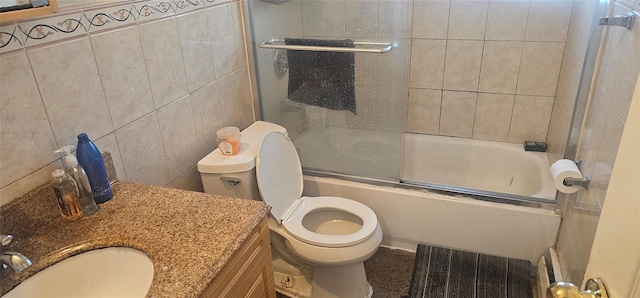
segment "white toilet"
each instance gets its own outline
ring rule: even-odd
[[[274,275],[277,291],[293,297],[371,297],[372,290],[367,281],[363,263],[377,250],[382,239],[382,232],[375,213],[368,206],[352,200],[336,197],[302,197],[303,179],[300,162],[294,145],[286,135],[286,130],[277,124],[257,121],[242,132],[242,146],[237,156],[223,156],[217,149],[197,163],[206,192],[258,200],[262,199],[272,207],[269,222],[271,234]]]

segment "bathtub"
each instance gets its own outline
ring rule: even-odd
[[[406,133],[405,136],[402,179],[406,181],[415,181],[443,185],[522,196],[549,199],[554,199],[556,192],[550,172],[550,166],[546,153],[524,151],[522,144],[517,144],[460,138]]]
[[[554,245],[560,222],[560,216],[551,209],[526,207],[485,201],[459,196],[453,196],[425,190],[407,189],[398,184],[379,185],[357,182],[334,178],[304,175],[304,196],[338,196],[356,200],[372,208],[377,216],[384,234],[382,245],[410,250],[415,250],[416,244],[422,243],[455,249],[506,257],[528,260],[535,264]]]
[[[505,197],[514,196],[522,199],[528,197],[543,199],[549,201],[554,200],[556,192],[550,172],[550,166],[546,153],[524,151],[522,144],[515,144],[462,138],[405,133],[385,133],[335,127],[327,127],[321,130],[306,130],[292,138],[303,165],[306,169],[329,169],[333,172],[403,181],[433,188],[459,188],[464,192],[474,191],[488,192]],[[400,141],[404,137],[404,146]]]

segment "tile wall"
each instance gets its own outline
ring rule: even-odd
[[[546,141],[547,134],[572,10],[573,1],[501,1],[415,0],[413,9],[411,61],[407,131],[412,132],[518,143],[525,140]]]
[[[356,74],[358,115],[336,116],[334,112],[328,112],[327,121],[333,125],[379,130],[374,122],[388,113],[389,107],[404,103],[405,99],[395,93],[385,93],[384,82],[391,81],[409,89],[400,90],[399,94],[408,94],[407,114],[398,116],[407,118],[406,128],[407,132],[452,136],[519,143],[525,140],[546,141],[547,134],[574,1],[510,0],[496,0],[466,1],[459,0],[369,1],[294,1],[265,8],[277,13],[287,9],[292,13],[268,24],[270,28],[281,28],[294,36],[343,38],[398,42],[398,47],[391,51],[396,57],[387,60],[385,54],[374,58],[369,55],[356,56]],[[401,79],[406,69],[410,77],[406,80]]]
[[[196,166],[197,161],[215,148],[215,130],[223,126],[231,125],[244,128],[254,120],[239,1],[192,0],[188,1],[126,1],[114,6],[95,7],[22,22],[1,24],[0,31],[0,204],[4,204],[49,179],[52,170],[61,166],[58,155],[52,152],[62,145],[77,143],[75,135],[85,131],[101,150],[112,153],[119,178],[128,181],[196,190],[203,190]]]
[[[637,80],[640,75],[640,24],[635,23],[631,31],[623,27],[610,27],[603,38],[604,48],[601,54],[600,69],[596,79],[596,88],[588,108],[577,157],[583,160],[581,172],[592,179],[588,192],[581,190],[575,195],[567,196],[563,222],[558,239],[557,248],[563,271],[568,276],[567,280],[577,283],[582,282],[589,259],[591,248],[599,218],[604,202],[623,131]],[[554,108],[550,129],[561,136],[550,134],[550,150],[549,155],[552,162],[561,157],[564,150],[562,133],[568,131],[575,93],[586,45],[588,30],[588,21],[594,13],[595,1],[576,2],[563,63],[558,91],[558,99]],[[612,2],[614,15],[623,15],[635,7],[636,11],[640,6],[629,1],[621,1],[617,3]]]

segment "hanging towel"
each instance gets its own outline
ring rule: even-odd
[[[287,50],[287,56],[289,68],[289,77],[288,94],[290,100],[298,102],[322,107],[334,110],[349,110],[356,114],[354,66],[355,64],[354,53],[306,51]],[[285,38],[285,44],[290,45],[341,47],[355,47],[351,39],[339,40]]]

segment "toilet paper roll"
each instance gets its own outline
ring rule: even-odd
[[[579,179],[583,178],[583,177],[575,162],[571,160],[565,159],[560,159],[551,165],[550,169],[554,184],[558,191],[569,194],[577,192],[581,188],[578,186],[566,186],[563,182],[565,178],[574,178]]]

